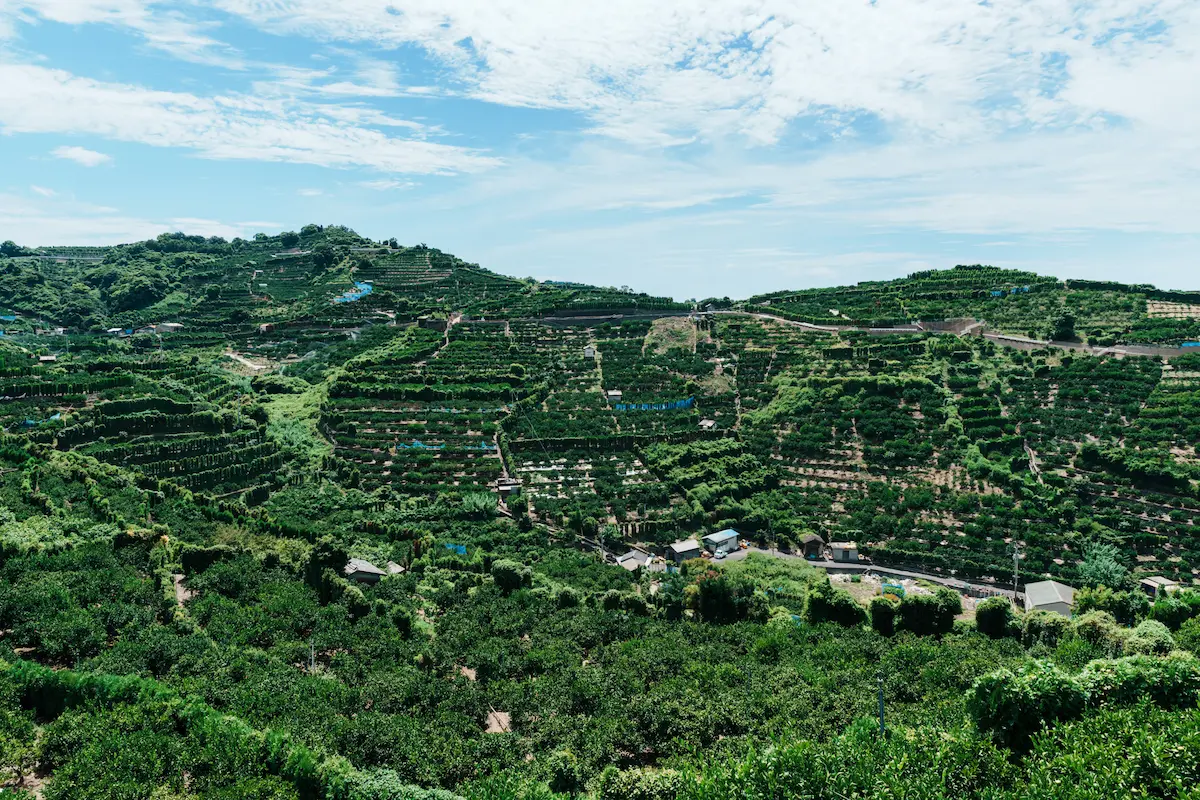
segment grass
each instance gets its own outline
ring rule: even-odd
[[[278,395],[265,404],[268,415],[268,435],[284,449],[293,453],[309,466],[315,466],[324,457],[332,454],[333,447],[320,433],[317,425],[320,407],[326,396],[329,381],[314,385],[304,393]]]

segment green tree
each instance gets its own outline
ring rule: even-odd
[[[1009,600],[1001,597],[990,597],[979,603],[976,607],[976,626],[979,631],[994,639],[1000,638],[1011,635],[1015,628],[1015,620],[1012,604]]]
[[[1128,571],[1120,562],[1119,557],[1120,553],[1116,546],[1110,544],[1093,542],[1084,546],[1084,557],[1077,569],[1079,580],[1084,586],[1106,586],[1113,589],[1121,589]]]

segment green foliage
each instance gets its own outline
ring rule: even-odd
[[[1160,621],[1154,620],[1145,620],[1139,623],[1125,643],[1125,652],[1132,654],[1165,655],[1175,648],[1175,643],[1168,627]]]
[[[955,592],[945,587],[939,587],[932,595],[908,592],[901,602],[899,616],[900,627],[919,635],[943,635],[950,632],[953,627],[955,616],[962,613],[961,597]]]
[[[492,564],[490,572],[497,587],[506,593],[510,593],[530,584],[532,580],[532,570],[528,567],[507,559],[499,559]]]
[[[1119,552],[1115,546],[1101,543],[1091,543],[1084,548],[1084,558],[1078,567],[1079,580],[1086,587],[1099,587],[1120,588],[1123,584],[1128,571],[1119,561]]]
[[[877,596],[872,598],[869,607],[869,613],[871,625],[874,630],[884,636],[891,636],[895,631],[895,621],[900,609],[900,601],[888,596]]]
[[[1002,597],[989,597],[976,605],[976,626],[979,631],[992,638],[999,638],[1011,635],[1015,632],[1017,621],[1013,611],[1012,602]]]
[[[847,590],[834,588],[827,579],[823,580],[817,579],[810,586],[804,604],[802,613],[805,622],[812,625],[829,622],[848,627],[866,624],[868,614]]]
[[[1114,591],[1103,585],[1092,589],[1083,589],[1076,593],[1073,614],[1082,615],[1094,611],[1103,611],[1113,616],[1119,623],[1129,626],[1136,624],[1150,614],[1151,604],[1147,596],[1139,590]]]

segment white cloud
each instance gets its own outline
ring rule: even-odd
[[[487,169],[500,161],[465,148],[389,136],[377,130],[338,119],[336,107],[232,94],[204,97],[189,93],[157,91],[126,84],[101,82],[34,65],[0,64],[0,131],[7,133],[53,133],[86,134],[162,147],[188,147],[209,158],[281,161],[334,167],[367,166],[388,172],[447,173]]]
[[[32,246],[51,244],[64,245],[96,245],[115,244],[152,238],[166,231],[180,231],[196,235],[246,238],[259,231],[279,231],[283,226],[272,222],[244,222],[226,223],[213,219],[170,216],[152,219],[124,214],[115,209],[59,199],[32,202],[17,196],[0,194],[0,230],[11,230],[19,234],[20,244]]]
[[[52,155],[57,158],[71,160],[88,167],[93,167],[112,162],[112,156],[92,150],[77,146],[59,146],[52,151]]]
[[[359,182],[359,185],[365,188],[377,191],[385,191],[412,187],[417,184],[409,181],[403,181],[392,179],[378,179]]]
[[[205,34],[205,25],[187,20],[178,10],[161,10],[163,3],[150,0],[0,0],[0,37],[8,29],[10,36],[13,31],[12,19],[43,20],[71,25],[104,24],[131,29],[140,35],[150,46],[187,61],[236,69],[245,68],[245,62],[233,49]]]
[[[43,197],[52,197],[56,195],[54,190],[44,187],[36,185],[31,185],[30,188],[33,192]]]
[[[297,191],[297,195],[304,197],[313,197],[320,196],[324,193],[321,189],[315,188],[303,188]]]
[[[957,0],[897,0],[875,3],[796,3],[792,0],[682,0],[654,3],[635,0],[561,3],[550,0],[408,0],[402,7],[380,0],[219,0],[219,6],[273,32],[290,31],[326,40],[368,43],[388,47],[418,44],[446,64],[474,97],[509,105],[579,109],[591,115],[602,133],[658,145],[739,132],[753,141],[775,142],[793,120],[812,116],[840,129],[862,113],[925,135],[952,140],[1021,126],[1083,124],[1093,118],[1093,104],[1043,89],[1057,79],[1052,61],[1059,57],[1100,62],[1120,77],[1147,70],[1173,53],[1178,65],[1164,70],[1174,80],[1196,68],[1195,38],[1200,19],[1191,0],[1109,0],[1100,4],[1060,0],[1007,0],[965,4]],[[1128,30],[1165,22],[1170,33],[1142,41]],[[1172,105],[1144,91],[1134,93],[1141,104]],[[1098,96],[1101,111],[1123,105]]]

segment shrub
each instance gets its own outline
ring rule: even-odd
[[[955,616],[962,613],[961,597],[955,591],[941,586],[933,595],[910,593],[903,600],[900,607],[900,626],[919,635],[943,635],[952,631]]]
[[[1021,620],[1022,632],[1022,642],[1027,649],[1039,643],[1051,648],[1057,647],[1069,629],[1071,624],[1069,619],[1059,614],[1043,610],[1036,610],[1024,615]]]
[[[1156,620],[1149,619],[1140,623],[1125,643],[1125,651],[1131,654],[1152,654],[1165,655],[1174,649],[1175,643],[1167,626]]]
[[[1001,597],[992,597],[984,600],[976,606],[976,626],[978,630],[991,638],[996,639],[1010,635],[1014,632],[1016,623],[1011,602]]]
[[[1048,662],[1036,661],[1015,672],[1005,669],[978,678],[967,694],[967,711],[981,731],[990,733],[1001,743],[1018,750],[1027,750],[1032,736],[1050,722],[1077,717],[1083,710],[1087,701],[1087,693],[1077,680]]]
[[[496,585],[506,594],[510,593],[522,587],[530,584],[532,580],[532,571],[528,567],[507,559],[499,559],[493,563],[490,571]]]
[[[593,787],[593,793],[598,800],[673,800],[680,796],[684,783],[682,775],[675,770],[635,769],[623,771],[611,767],[606,769],[596,780]]]
[[[1178,654],[1162,658],[1147,656],[1134,656],[1118,659],[1093,661],[1080,675],[1080,681],[1087,691],[1091,705],[1134,705],[1148,699],[1165,708],[1194,708],[1200,701],[1200,661],[1189,654]]]
[[[871,625],[874,630],[885,636],[892,636],[895,630],[895,620],[900,608],[900,601],[891,596],[876,596],[871,599],[869,610]]]
[[[802,616],[806,623],[815,625],[824,622],[834,622],[847,628],[866,623],[866,612],[858,602],[845,590],[835,589],[827,579],[823,581],[815,581],[809,588],[804,601]]]
[[[1088,642],[1108,655],[1117,655],[1123,651],[1125,640],[1132,634],[1129,630],[1120,626],[1110,613],[1102,611],[1092,611],[1071,620],[1070,629],[1074,635]]]
[[[1191,606],[1174,595],[1165,595],[1157,600],[1151,608],[1150,613],[1151,619],[1159,621],[1173,631],[1179,630],[1183,623],[1193,616],[1193,610]]]
[[[1179,648],[1190,651],[1195,654],[1200,655],[1200,616],[1189,620],[1181,626],[1175,637],[1176,643]]]
[[[1101,586],[1093,589],[1082,589],[1076,593],[1073,613],[1078,616],[1094,611],[1102,611],[1110,614],[1122,625],[1133,626],[1150,614],[1150,600],[1142,591],[1113,591],[1107,587]]]

